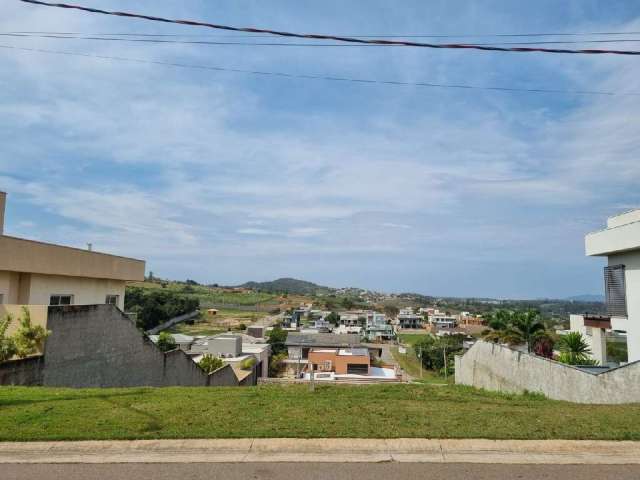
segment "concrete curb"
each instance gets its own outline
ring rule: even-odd
[[[232,463],[255,462],[336,462],[340,463],[377,462],[456,463],[530,464],[554,464],[558,465],[577,464],[612,465],[640,464],[640,442],[582,441],[570,441],[554,440],[546,441],[394,439],[213,439],[209,440],[164,440],[0,443],[0,464],[74,463],[93,464],[116,463]]]

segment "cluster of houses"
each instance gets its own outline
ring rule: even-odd
[[[395,340],[398,333],[408,330],[427,330],[431,333],[442,335],[447,335],[455,333],[466,333],[474,327],[483,327],[487,322],[480,316],[465,312],[454,314],[443,312],[436,308],[406,308],[400,309],[398,315],[393,317],[371,310],[352,310],[340,312],[333,312],[313,309],[311,305],[303,305],[284,317],[283,327],[290,331],[305,331],[310,334],[315,331],[325,333],[332,332],[338,334],[355,334],[359,335],[368,342],[383,342]]]
[[[267,343],[265,339],[237,333],[225,333],[213,336],[191,336],[180,334],[171,334],[178,348],[187,354],[195,363],[199,363],[207,355],[220,358],[224,364],[231,366],[240,384],[244,384],[246,378],[253,375],[253,381],[249,384],[255,384],[258,378],[267,377],[271,352],[271,345]],[[159,339],[159,335],[150,335],[149,338],[156,344]]]

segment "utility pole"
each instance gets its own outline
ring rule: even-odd
[[[447,381],[448,375],[447,357],[446,350],[447,346],[445,342],[443,351],[444,361],[444,371],[445,381]]]
[[[422,380],[423,376],[423,362],[422,357],[423,355],[422,348],[423,347],[419,346],[419,353],[418,357],[420,361],[420,377]]]
[[[310,364],[311,368],[310,377],[310,391],[313,392],[315,391],[315,383],[314,366],[312,362]]]

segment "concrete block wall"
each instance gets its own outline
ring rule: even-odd
[[[110,305],[93,305],[89,306],[49,307],[47,327],[52,333],[45,343],[43,382],[44,386],[73,387],[126,387],[149,386],[157,387],[174,386],[208,386],[213,385],[238,386],[238,380],[231,368],[221,369],[209,376],[182,351],[164,353],[135,327],[134,323],[116,308]]]
[[[462,356],[456,357],[455,383],[496,391],[518,393],[526,391],[542,393],[549,398],[579,403],[600,404],[640,403],[640,361],[619,368],[596,374],[590,373],[550,360],[523,352],[517,351],[501,345],[479,341]]]
[[[30,358],[11,360],[0,364],[0,385],[25,386],[38,386],[42,385],[43,381],[44,361],[42,356],[28,357]]]

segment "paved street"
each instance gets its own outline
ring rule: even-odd
[[[52,465],[44,464],[20,465],[1,465],[2,480],[31,480],[35,478],[42,480],[117,480],[134,478],[138,480],[173,480],[177,478],[185,480],[215,479],[234,480],[260,479],[349,480],[359,479],[374,480],[408,479],[451,480],[542,480],[547,479],[614,480],[637,480],[640,476],[640,466],[566,465],[509,465],[463,464],[367,463],[352,464],[310,463],[253,463],[231,464],[79,464]]]

